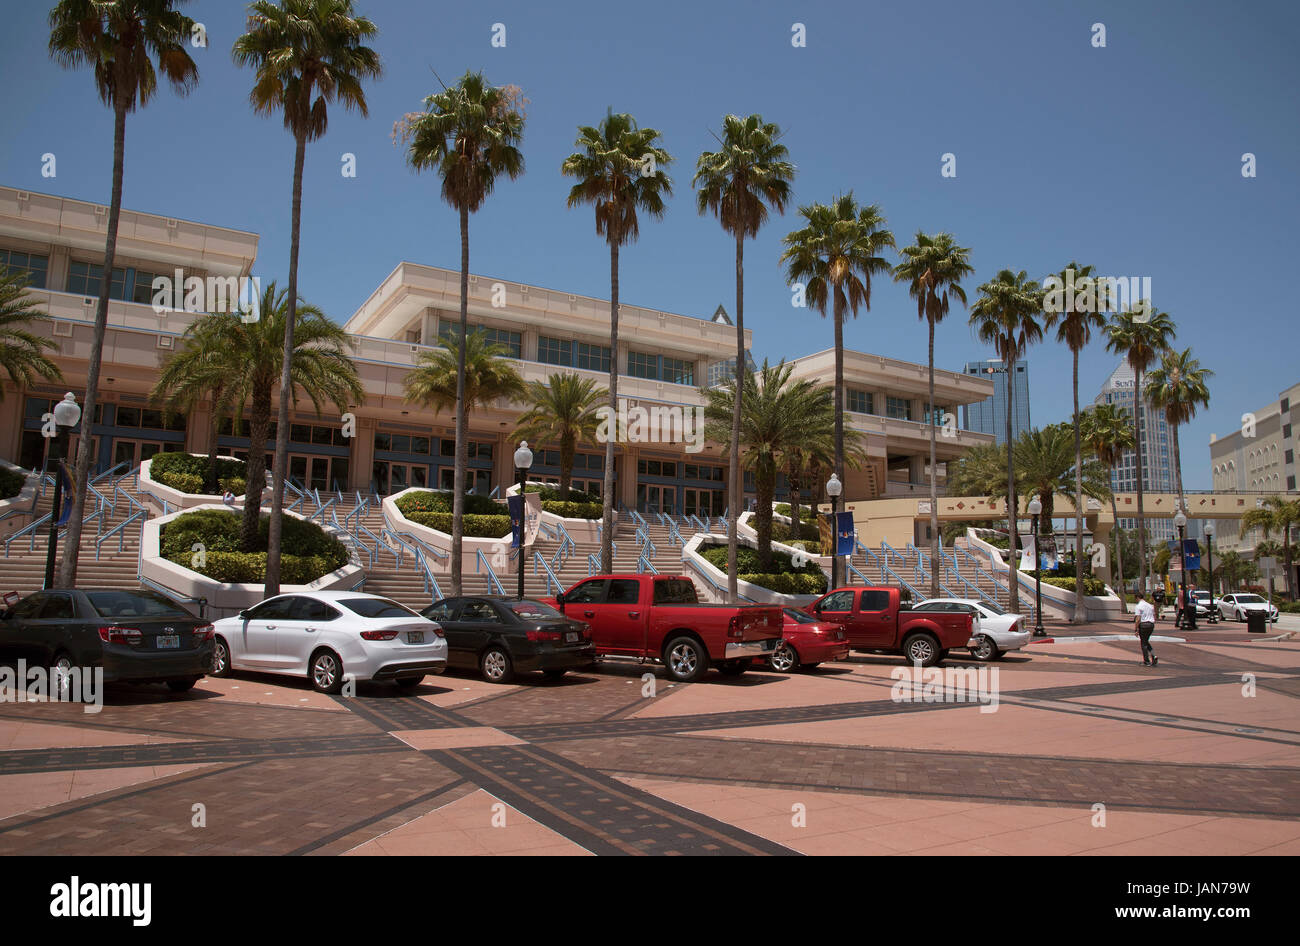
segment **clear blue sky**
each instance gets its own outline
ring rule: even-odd
[[[759,112],[780,125],[797,170],[796,202],[827,201],[845,189],[881,206],[901,245],[919,229],[953,231],[977,268],[968,292],[1007,266],[1039,278],[1075,259],[1113,275],[1150,276],[1154,303],[1176,319],[1179,340],[1214,370],[1212,406],[1182,432],[1187,487],[1208,487],[1208,434],[1236,429],[1242,412],[1264,405],[1299,378],[1294,311],[1281,287],[1294,266],[1300,159],[1296,105],[1299,8],[1292,2],[968,2],[537,3],[437,4],[399,0],[359,0],[357,9],[377,22],[385,76],[368,88],[370,118],[333,109],[327,136],[309,147],[305,176],[300,291],[338,320],[346,319],[400,259],[458,267],[457,216],[438,198],[437,179],[410,171],[390,138],[393,122],[444,81],[481,68],[492,82],[520,84],[531,101],[525,137],[526,176],[501,185],[470,226],[472,271],[607,298],[608,252],[595,236],[591,208],[568,211],[559,164],[573,148],[577,124],[595,124],[610,105],[663,132],[676,189],[664,220],[643,223],[641,240],[622,254],[622,298],[628,303],[707,317],[719,302],[734,309],[733,244],[713,219],[697,216],[689,183],[700,151],[711,148],[723,114]],[[258,275],[283,280],[287,273],[292,144],[279,119],[257,118],[246,103],[252,73],[235,68],[228,52],[245,19],[241,2],[201,0],[182,7],[208,29],[209,47],[195,51],[200,85],[184,100],[167,91],[128,119],[124,205],[260,233]],[[86,71],[63,71],[46,55],[48,2],[12,4],[0,46],[7,106],[0,183],[100,202],[110,197],[112,122]],[[793,213],[775,218],[747,248],[746,319],[758,359],[802,354],[832,346],[832,324],[810,310],[792,308],[778,261],[782,238],[799,220]],[[846,327],[846,345],[924,363],[926,332],[903,288],[880,280],[870,309]],[[1052,342],[1030,351],[1032,417],[1038,425],[1070,416],[1069,352]],[[975,340],[960,309],[938,328],[936,362],[947,369],[993,354]],[[1116,362],[1097,341],[1081,359],[1081,395],[1088,404]],[[1258,178],[1242,179],[1241,154],[1257,155]],[[957,155],[957,179],[939,175],[943,152]],[[57,179],[39,174],[44,152],[57,154]],[[357,155],[358,177],[340,176],[343,152]],[[806,24],[807,48],[790,45],[794,22]],[[1094,22],[1107,26],[1107,48],[1090,45]],[[506,48],[490,46],[495,22],[506,24]]]

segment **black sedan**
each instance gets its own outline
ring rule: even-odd
[[[439,622],[448,642],[448,668],[477,669],[488,683],[508,683],[517,673],[539,670],[549,679],[560,679],[568,670],[585,668],[593,664],[595,655],[589,624],[568,618],[547,604],[529,599],[489,597],[460,597],[443,599],[424,609],[421,615]]]
[[[73,669],[103,668],[103,682],[164,682],[175,692],[187,691],[206,674],[212,663],[214,631],[212,623],[192,616],[172,600],[152,592],[111,589],[57,590],[34,592],[0,613],[0,653],[52,670],[52,682],[61,688]]]

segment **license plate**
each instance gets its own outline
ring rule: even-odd
[[[407,640],[408,644],[423,644],[425,639],[423,631],[413,631],[411,632],[407,632]]]
[[[179,648],[180,644],[180,640],[179,635],[159,635],[156,639],[156,646],[161,649],[166,648]]]
[[[572,643],[576,642],[581,638],[577,632],[565,632],[565,641],[568,643]]]

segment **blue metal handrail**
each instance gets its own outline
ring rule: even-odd
[[[600,561],[594,553],[588,553],[587,557],[588,571],[588,576],[599,574],[602,572]]]
[[[369,506],[369,497],[362,498],[357,492],[357,503],[352,512],[345,515],[344,520],[345,524],[349,522],[355,517],[358,525],[360,523],[360,515],[367,510]]]
[[[546,577],[546,590],[548,594],[552,594],[551,589],[553,583],[557,594],[564,590],[562,585],[552,569],[540,552],[534,551],[534,576],[536,577],[539,567],[542,569]]]
[[[653,564],[645,555],[643,550],[643,554],[639,557],[636,568],[638,574],[642,574],[648,572],[655,575],[659,574],[658,570]]]
[[[128,526],[137,521],[143,521],[147,516],[147,512],[143,509],[133,513],[119,524],[97,538],[95,557],[98,562],[100,558],[101,548],[104,542],[111,538],[115,532],[119,537],[119,555],[124,549],[125,530]]]
[[[556,530],[562,539],[559,551],[561,564],[569,556],[573,554],[577,551],[577,545],[563,524],[557,521],[555,525]]]
[[[364,525],[358,522],[357,527],[358,534],[363,534],[369,538],[375,543],[375,548],[376,554],[381,550],[386,551],[393,556],[396,564],[400,564],[400,557],[398,553],[378,536],[377,536]]]
[[[484,569],[486,571],[490,587],[494,588],[497,595],[504,595],[505,591],[503,586],[484,555],[482,549],[476,549],[475,569],[476,573],[481,573]]]
[[[336,501],[336,497],[331,497],[327,502],[322,505],[313,513],[308,517],[307,521],[313,521],[319,516],[321,525],[325,525],[325,513],[335,505]]]

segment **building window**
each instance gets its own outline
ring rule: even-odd
[[[70,265],[67,292],[96,298],[99,294],[103,268],[100,264],[72,261]],[[125,269],[114,268],[109,293],[111,299],[124,299]]]
[[[45,288],[48,274],[48,257],[40,255],[0,249],[0,269],[12,273],[17,273],[25,276],[29,287],[34,288]]]
[[[673,478],[677,476],[677,463],[672,461],[647,460],[643,459],[638,461],[638,475],[659,476]]]
[[[564,366],[571,366],[573,358],[572,344],[568,341],[540,335],[538,343],[538,361],[549,364]]]
[[[579,342],[576,344],[577,364],[578,369],[593,370],[608,373],[611,365],[611,352],[610,347]]]
[[[420,329],[416,328],[417,329],[408,329],[405,334],[405,338],[406,342],[415,345],[421,344],[422,340],[422,333]]]
[[[1286,449],[1284,456],[1284,464],[1290,465],[1294,463],[1294,453],[1292,449]]]
[[[906,399],[887,396],[887,416],[898,419],[911,420],[911,409],[910,402]]]
[[[505,356],[522,359],[522,333],[487,327],[470,325],[467,330],[471,333],[476,332],[482,333],[487,341],[498,345],[508,350]],[[443,319],[439,319],[439,338],[443,340],[457,340],[459,336],[459,322]]]
[[[689,385],[694,385],[694,363],[669,357],[663,357],[663,380],[670,383]]]
[[[860,413],[869,414],[874,413],[873,404],[873,395],[868,392],[851,388],[846,390],[847,410]]]
[[[142,271],[134,271],[134,280],[130,301],[144,305],[152,305],[154,296],[153,283],[161,274]],[[173,296],[169,295],[162,307],[171,309]],[[174,278],[174,274],[165,277],[169,286]]]
[[[657,356],[629,350],[627,357],[627,372],[629,376],[653,380],[659,380],[659,369]]]
[[[950,412],[948,407],[941,405],[937,405],[932,409],[927,405],[925,417],[925,422],[937,425],[943,425],[946,415]]]

